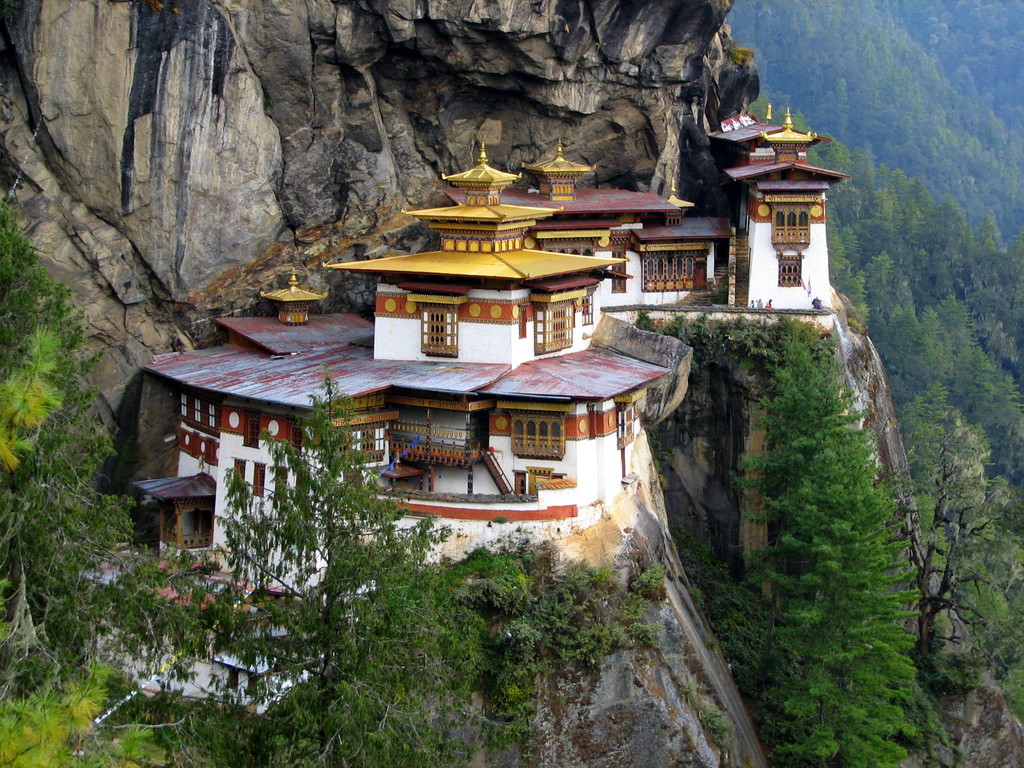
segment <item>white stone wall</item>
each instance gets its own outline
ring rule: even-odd
[[[513,367],[534,359],[535,325],[533,319],[527,320],[526,337],[521,339],[519,323],[504,324],[468,321],[460,321],[458,331],[458,358],[448,358],[424,354],[421,350],[421,320],[418,315],[410,317],[378,316],[375,320],[374,358],[380,359],[440,362],[453,359],[462,362],[507,364]],[[584,325],[582,313],[577,308],[572,345],[562,350],[545,354],[540,357],[549,357],[583,350],[589,346],[589,336],[593,333],[599,318],[601,300],[595,291],[592,323]],[[529,303],[530,290],[500,291],[473,289],[467,295],[467,303],[477,300],[483,302],[496,300]],[[409,293],[391,286],[377,286],[392,294]]]
[[[811,309],[813,298],[819,298],[825,308],[832,308],[832,292],[830,287],[826,228],[825,222],[811,222],[810,227],[810,245],[804,252],[802,267],[803,286],[782,288],[778,286],[778,259],[771,241],[772,222],[751,220],[749,229],[750,263],[749,297],[751,301],[761,300],[764,305],[770,300],[774,309]]]
[[[628,250],[625,255],[629,260],[628,264],[616,266],[617,270],[624,269],[632,277],[626,281],[626,291],[622,293],[612,293],[612,279],[603,280],[599,290],[602,306],[609,307],[644,305],[668,305],[677,304],[690,295],[691,291],[643,292],[643,284],[641,255],[636,251]],[[713,243],[706,252],[707,262],[707,281],[713,280],[715,265]]]

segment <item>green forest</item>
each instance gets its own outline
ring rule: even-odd
[[[761,0],[736,0],[729,17],[738,46],[753,48],[763,92],[770,94],[777,105],[802,110],[812,127],[860,150],[872,162],[903,170],[908,176],[919,178],[936,197],[951,196],[974,225],[989,215],[997,226],[997,241],[1009,241],[1024,225],[1024,123],[1020,97],[1024,43],[1020,38],[1024,9],[1021,2],[933,2],[923,8],[921,2],[866,0],[796,0],[782,4]]]
[[[829,237],[833,284],[852,301],[851,324],[869,332],[885,363],[905,442],[925,540],[923,570],[941,574],[942,594],[921,594],[936,616],[952,606],[971,627],[972,642],[988,657],[1018,712],[1024,711],[1020,565],[1024,551],[1020,493],[1024,480],[1024,243],[1019,181],[1022,159],[1021,68],[1024,3],[936,2],[923,11],[920,2],[794,2],[784,6],[748,0],[736,4],[731,18],[738,43],[754,49],[763,92],[753,111],[762,111],[768,102],[800,111],[799,123],[834,139],[815,148],[813,162],[851,174],[851,180],[830,190]]]

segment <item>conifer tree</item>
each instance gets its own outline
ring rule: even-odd
[[[238,475],[230,479],[226,536],[233,570],[241,591],[224,596],[231,604],[257,602],[259,611],[226,611],[219,645],[252,667],[275,670],[248,692],[266,712],[239,725],[251,750],[252,765],[440,766],[452,757],[453,743],[443,737],[471,684],[476,644],[460,624],[463,608],[449,602],[448,592],[439,588],[440,570],[428,561],[432,549],[443,537],[428,518],[410,526],[400,524],[402,512],[393,502],[379,499],[379,488],[347,426],[347,414],[328,381],[323,398],[303,427],[304,445],[301,451],[289,442],[271,441],[273,484],[262,497]]]
[[[112,634],[116,614],[109,609],[113,591],[91,575],[110,560],[112,549],[130,536],[129,520],[118,500],[101,496],[94,489],[95,474],[109,444],[90,406],[93,393],[83,380],[88,364],[80,358],[85,336],[75,317],[67,289],[49,278],[20,228],[14,209],[0,200],[0,432],[4,467],[0,471],[0,577],[7,585],[0,593],[9,630],[0,643],[0,695],[26,696],[76,674],[98,650],[98,638]]]
[[[768,646],[765,735],[774,746],[776,765],[857,768],[896,766],[906,752],[892,739],[907,729],[902,705],[915,669],[905,655],[913,639],[900,625],[904,595],[893,588],[908,577],[897,566],[902,544],[892,541],[894,506],[885,489],[876,483],[877,470],[866,435],[854,427],[849,398],[840,386],[832,355],[815,355],[806,343],[791,339],[783,344],[779,361],[772,373],[773,396],[765,402],[768,452],[747,464],[759,478],[754,483],[763,496],[773,544],[766,552],[760,576],[773,601],[774,619]]]

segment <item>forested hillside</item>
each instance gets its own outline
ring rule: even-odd
[[[951,195],[974,224],[988,214],[997,223],[999,241],[1008,242],[1024,225],[1024,128],[1020,95],[1022,42],[1014,37],[1021,28],[1024,5],[1018,2],[947,1],[926,4],[908,1],[886,3],[875,0],[796,0],[783,4],[760,0],[738,0],[729,16],[738,45],[752,47],[764,89],[780,107],[789,104],[805,113],[811,126],[863,151],[868,158],[920,178],[936,196]]]

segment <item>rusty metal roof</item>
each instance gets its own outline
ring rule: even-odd
[[[582,229],[599,229],[620,227],[621,223],[617,218],[571,218],[563,217],[561,218],[539,221],[530,228],[534,230],[559,230]]]
[[[596,278],[585,275],[576,275],[574,276],[550,278],[539,280],[529,281],[525,281],[523,285],[530,288],[548,292],[557,292],[573,288],[586,287],[598,284],[600,281]]]
[[[192,476],[183,477],[161,478],[136,482],[132,484],[142,491],[164,501],[173,500],[213,497],[216,493],[216,480],[210,475],[206,473],[200,473]]]
[[[687,239],[714,239],[729,238],[731,233],[730,222],[725,218],[711,218],[696,217],[684,219],[677,225],[647,226],[635,231],[636,238],[641,241],[656,240]]]
[[[510,369],[508,365],[479,363],[397,361],[373,359],[373,350],[349,344],[284,356],[269,356],[258,351],[231,346],[157,356],[145,370],[185,385],[223,395],[258,400],[307,410],[321,393],[325,377],[330,375],[340,392],[353,397],[385,389],[392,386],[466,394],[486,387]]]
[[[332,314],[328,315],[310,315],[307,325],[286,325],[274,317],[217,318],[216,323],[236,333],[272,354],[279,355],[296,353],[338,344],[365,343],[372,344],[373,323],[352,314]]]
[[[731,130],[725,130],[708,134],[709,138],[719,139],[734,142],[744,142],[753,140],[759,138],[762,132],[771,134],[783,130],[783,127],[778,125],[755,122],[755,123],[734,128]],[[723,127],[726,123],[723,120]]]
[[[798,170],[839,180],[850,179],[849,175],[801,162],[785,161],[783,162],[769,162],[757,163],[725,169],[724,173],[736,180],[743,180],[786,170]]]
[[[576,399],[607,399],[641,387],[667,373],[668,369],[601,349],[590,349],[579,352],[527,362],[519,366],[486,389],[484,393],[489,395],[569,398]]]
[[[654,193],[605,188],[577,188],[575,201],[551,201],[537,192],[519,188],[511,188],[503,191],[502,196],[503,203],[521,206],[530,206],[554,209],[561,209],[566,213],[606,214],[625,213],[678,213],[678,208],[664,198]],[[450,189],[444,192],[454,203],[462,203],[465,198],[464,193],[459,190]]]

